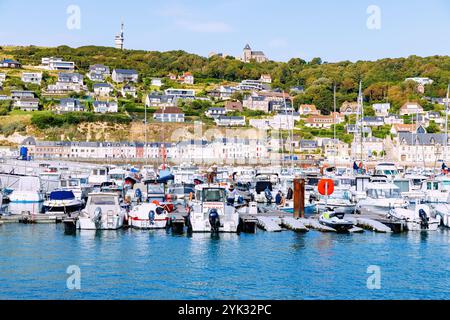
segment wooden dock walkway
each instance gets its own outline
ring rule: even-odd
[[[29,214],[5,215],[0,216],[0,223],[13,223],[34,224],[44,224],[61,223],[66,216],[63,214]]]

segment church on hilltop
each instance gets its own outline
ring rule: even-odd
[[[259,63],[268,61],[268,59],[262,51],[252,51],[251,47],[247,44],[244,49],[243,52],[242,61],[246,63],[248,63],[252,61],[253,60]]]

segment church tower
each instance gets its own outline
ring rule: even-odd
[[[118,49],[123,50],[124,46],[124,23],[122,22],[121,26],[121,30],[120,34],[116,35],[115,40],[115,48]]]
[[[243,53],[243,61],[246,62],[250,62],[252,58],[252,50],[248,43],[244,48]]]

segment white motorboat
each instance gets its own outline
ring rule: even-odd
[[[395,164],[393,163],[379,163],[375,168],[374,175],[381,176],[385,176],[389,179],[391,180],[397,178],[399,175],[399,171]]]
[[[402,197],[406,200],[411,202],[415,202],[422,201],[424,197],[424,192],[420,190],[418,190],[412,178],[397,178],[393,180],[394,184],[399,187],[400,193]]]
[[[91,170],[88,180],[88,183],[93,186],[99,186],[108,181],[108,176],[109,168],[107,167],[96,167]]]
[[[108,173],[108,182],[112,182],[120,188],[123,188],[125,183],[125,179],[127,178],[130,173],[130,172],[121,168],[113,168],[115,169],[111,169]]]
[[[334,192],[330,195],[326,197],[317,195],[319,197],[319,201],[316,203],[319,213],[327,211],[330,207],[335,213],[353,214],[355,211],[356,203],[354,202],[354,198],[350,190],[340,189],[342,188],[336,188]]]
[[[422,182],[422,185],[421,190],[424,194],[424,202],[429,203],[446,203],[449,196],[449,190],[444,186],[444,182],[441,180],[427,180]]]
[[[83,204],[83,200],[77,199],[72,191],[60,190],[55,190],[50,193],[49,200],[44,201],[44,211],[47,213],[56,213],[54,212],[69,214],[81,210]]]
[[[87,177],[70,177],[72,178],[65,179],[61,179],[59,187],[59,189],[73,192],[73,195],[74,193],[76,199],[85,201],[92,188],[91,187],[88,183],[88,181]]]
[[[169,219],[169,215],[167,211],[161,206],[154,203],[143,203],[136,206],[132,209],[128,215],[129,217],[129,225],[134,228],[141,229],[162,229],[166,228]]]
[[[399,208],[407,208],[410,203],[401,197],[401,196],[399,187],[392,183],[380,182],[372,182],[367,184],[366,189],[366,198],[359,200],[356,206],[356,213],[371,213],[380,214],[384,216],[387,214],[390,209]]]
[[[253,198],[256,202],[261,203],[267,203],[271,204],[275,201],[276,193],[277,195],[278,191],[274,185],[273,181],[266,176],[257,176],[256,181],[254,194],[253,192]]]
[[[120,229],[123,225],[127,214],[125,209],[120,206],[119,197],[118,193],[103,193],[93,193],[89,194],[86,206],[84,210],[82,210],[77,220],[77,228],[83,230],[113,230]]]
[[[439,228],[440,220],[431,216],[431,210],[429,206],[421,204],[423,205],[416,205],[414,209],[396,208],[389,211],[388,217],[395,220],[405,222],[407,230],[412,231],[435,231]]]
[[[9,196],[10,203],[40,203],[44,201],[44,194],[42,191],[41,181],[40,177],[34,176],[20,176],[16,186],[14,184],[14,189]]]
[[[228,232],[235,233],[238,231],[239,219],[239,215],[234,206],[227,204],[226,191],[224,187],[219,185],[208,185],[207,184],[195,186],[195,199],[189,203],[190,210],[189,215],[189,225],[193,233],[194,232]]]

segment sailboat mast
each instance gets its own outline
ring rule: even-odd
[[[287,108],[287,104],[284,89],[283,92],[283,97],[286,120],[287,118],[288,120],[287,123],[287,127],[289,134],[289,141],[290,145],[289,149],[290,155],[290,160],[291,168],[293,168],[293,158],[292,160],[293,154],[293,128],[291,128],[290,124],[290,120],[294,121],[293,120],[293,109],[292,107],[291,115],[291,119],[288,119],[288,118],[289,114]]]
[[[144,154],[145,158],[145,164],[148,165],[148,148],[147,143],[148,145],[147,134],[147,106],[148,105],[144,104],[144,115],[145,113],[144,120],[144,131],[145,129],[144,138],[144,142],[145,140],[144,146],[144,150],[147,151],[147,154]]]
[[[358,108],[360,112],[360,124],[361,132],[360,141],[361,161],[362,163],[364,159],[363,156],[363,146],[364,134],[363,119],[364,115],[363,110],[362,88],[362,81],[360,81],[359,86],[358,106],[360,108]]]
[[[334,150],[334,167],[336,167],[337,148],[336,133],[336,111],[337,107],[336,98],[336,84],[334,84],[333,91],[333,99],[334,107],[333,122],[333,126],[334,130],[333,134],[334,142],[333,140]]]
[[[444,154],[443,161],[445,164],[447,157],[448,137],[448,113],[449,97],[450,85],[449,83],[447,90],[445,106],[445,130],[444,149]]]

